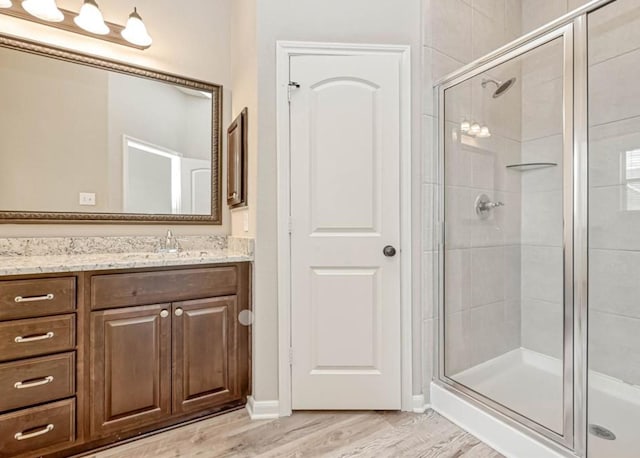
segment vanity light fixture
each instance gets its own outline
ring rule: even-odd
[[[64,19],[64,15],[61,10],[57,7],[56,0],[22,0],[22,7],[31,15],[46,22],[62,22]]]
[[[134,7],[134,11],[130,15],[125,28],[121,33],[122,37],[129,42],[135,45],[149,47],[152,43],[152,39],[147,30],[145,25],[137,11],[137,8]]]
[[[126,26],[119,24],[105,21],[101,10],[98,5],[97,0],[77,0],[81,5],[80,12],[59,8],[55,0],[0,0],[0,15],[6,15],[70,32],[76,33],[117,44],[141,50],[147,49],[153,41],[143,21],[135,8],[129,17]]]
[[[479,133],[477,135],[478,138],[487,138],[491,137],[491,133],[488,127],[486,126],[482,126]]]
[[[85,0],[78,15],[74,19],[75,24],[84,30],[99,35],[107,35],[110,31],[104,20],[103,16],[95,0]]]
[[[465,119],[460,124],[460,133],[471,137],[482,138],[487,138],[491,137],[491,131],[487,125],[481,124],[475,121],[469,121]]]

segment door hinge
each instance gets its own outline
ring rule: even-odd
[[[290,346],[289,351],[289,365],[292,366],[293,362],[293,350]]]
[[[298,89],[300,88],[300,84],[296,82],[290,81],[288,84],[287,92],[288,94],[288,101],[291,102],[292,90],[294,89]]]

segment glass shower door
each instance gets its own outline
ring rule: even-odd
[[[617,0],[588,15],[589,95],[589,267],[588,417],[589,429],[587,450],[589,458],[632,458],[640,455],[640,309],[640,86],[637,79],[640,66],[640,3],[636,0]]]
[[[441,178],[443,193],[440,212],[444,222],[444,239],[441,248],[442,278],[440,379],[445,383],[481,402],[558,441],[568,443],[572,440],[572,360],[572,213],[572,110],[563,109],[572,105],[572,51],[571,28],[567,27],[514,52],[444,85],[441,91]]]

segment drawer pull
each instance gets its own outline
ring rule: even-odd
[[[24,382],[17,382],[14,384],[14,388],[19,389],[25,389],[32,388],[48,384],[54,381],[54,376],[48,376],[41,379],[32,381]]]
[[[17,343],[27,343],[45,340],[51,339],[56,335],[52,332],[47,332],[46,334],[38,335],[39,336],[25,337],[21,336],[15,337],[14,341]]]
[[[55,298],[54,294],[50,293],[49,294],[41,296],[27,297],[18,296],[14,299],[16,303],[26,303],[33,302],[46,301],[50,301],[54,299]]]
[[[15,434],[14,438],[19,441],[34,438],[46,434],[50,432],[54,429],[54,424],[48,424],[47,426],[37,431],[29,433],[20,432]]]

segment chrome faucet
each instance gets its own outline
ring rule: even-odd
[[[164,243],[164,245],[161,250],[161,252],[168,253],[177,253],[179,250],[179,246],[177,240],[170,229],[167,232]]]

